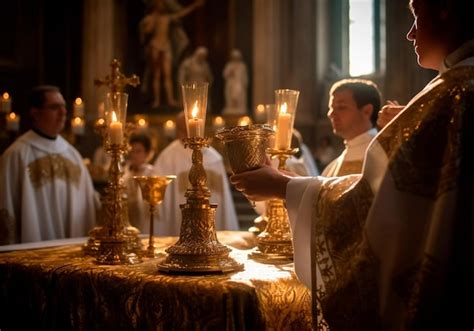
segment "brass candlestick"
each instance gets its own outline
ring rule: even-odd
[[[97,125],[97,129],[102,135],[105,149],[112,159],[108,174],[108,183],[102,201],[101,221],[102,225],[91,230],[89,239],[84,248],[85,253],[96,256],[98,264],[132,264],[140,262],[138,255],[141,249],[141,243],[138,237],[139,230],[130,226],[128,219],[128,212],[124,196],[123,171],[122,166],[123,156],[129,149],[128,139],[134,128],[131,124],[126,124],[126,116],[128,95],[122,91],[126,85],[136,86],[140,83],[137,76],[133,75],[129,78],[120,72],[120,62],[114,59],[111,64],[111,74],[104,79],[95,81],[96,85],[107,85],[110,89],[106,101],[105,123]]]
[[[290,263],[293,259],[293,251],[292,238],[287,211],[284,204],[284,200],[278,199],[272,199],[267,202],[267,225],[264,231],[257,236],[257,247],[248,257],[264,263]],[[278,170],[286,170],[286,160],[292,155],[297,154],[298,149],[281,150],[269,149],[266,151],[271,155],[272,159],[277,157],[279,160]]]
[[[192,187],[186,191],[185,196],[187,199],[185,204],[180,205],[182,212],[182,221],[180,235],[178,242],[165,250],[168,254],[167,258],[157,266],[160,271],[183,273],[203,273],[226,272],[239,270],[243,270],[243,265],[238,263],[229,256],[230,249],[218,241],[215,228],[215,212],[218,205],[209,203],[210,192],[206,185],[206,175],[203,165],[202,147],[208,147],[208,139],[200,137],[193,137],[185,139],[185,147],[189,147],[193,150],[192,157],[192,166],[188,177]]]
[[[147,249],[145,255],[149,257],[155,257],[155,248],[153,239],[154,229],[154,215],[156,206],[163,201],[167,185],[177,177],[175,176],[134,176],[133,178],[136,180],[140,187],[142,194],[143,199],[149,204],[150,221],[149,230],[149,240]]]

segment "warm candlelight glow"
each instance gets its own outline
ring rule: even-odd
[[[75,101],[76,106],[77,105],[81,105],[82,103],[82,99],[80,98],[76,98]]]
[[[176,125],[174,121],[172,120],[166,120],[163,127],[165,137],[174,138],[174,137],[176,133]]]
[[[259,104],[256,109],[257,109],[257,112],[261,113],[265,111],[265,108],[263,104]]]
[[[121,122],[117,120],[117,117],[115,111],[112,111],[112,122],[110,123],[109,130],[109,139],[111,144],[122,144],[123,142],[123,127]]]
[[[280,107],[278,116],[277,121],[276,133],[275,138],[275,147],[280,150],[286,150],[290,148],[291,141],[292,125],[292,118],[291,114],[287,112],[287,106],[288,108],[286,101]]]
[[[99,118],[96,123],[98,124],[96,125],[102,125],[106,122],[105,121],[103,118]]]
[[[74,120],[74,122],[76,125],[80,125],[82,123],[82,119],[79,117],[75,117]]]
[[[224,124],[224,120],[221,116],[217,116],[214,121],[215,124],[218,125],[222,125]]]
[[[9,113],[11,110],[11,99],[9,93],[5,92],[4,92],[2,96],[1,103],[1,112],[5,113]]]
[[[138,121],[138,125],[141,127],[145,127],[147,124],[146,120],[142,118],[141,117]]]
[[[239,118],[238,122],[238,126],[246,126],[251,124],[251,120],[250,117],[246,116],[242,116],[244,117]]]
[[[197,118],[198,116],[198,112],[199,112],[197,104],[199,103],[196,101],[191,112],[192,118]]]
[[[6,116],[7,131],[15,131],[15,132],[19,130],[20,116],[14,113],[15,112],[10,112],[12,113],[9,113],[7,117]]]
[[[280,113],[287,113],[287,104],[286,102],[284,103],[283,104],[280,109]]]

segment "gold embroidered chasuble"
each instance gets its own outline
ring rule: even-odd
[[[472,283],[471,271],[472,237],[472,203],[473,197],[472,166],[467,166],[467,155],[474,150],[472,135],[474,128],[474,67],[465,65],[454,68],[442,74],[428,85],[376,138],[369,147],[362,176],[357,175],[325,179],[315,179],[311,217],[311,284],[296,256],[305,249],[295,242],[295,269],[298,275],[313,291],[313,320],[317,329],[343,330],[404,330],[437,328],[462,309],[443,299],[452,298],[457,289]],[[295,239],[303,236],[297,222],[306,223],[298,214],[298,220],[292,226]]]

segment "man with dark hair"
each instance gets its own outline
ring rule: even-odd
[[[58,87],[43,85],[33,89],[29,100],[32,129],[21,136],[4,152],[0,159],[0,244],[9,244],[85,236],[95,223],[95,194],[90,176],[75,148],[59,135],[64,126],[67,112],[64,99]]]
[[[334,134],[339,136],[344,139],[345,148],[341,155],[331,162],[324,170],[322,176],[340,176],[361,173],[365,152],[369,144],[377,133],[376,125],[377,115],[381,105],[381,95],[376,85],[372,81],[359,79],[344,79],[334,84],[330,90],[329,108],[328,115],[332,125]]]
[[[412,42],[421,67],[438,71],[439,75],[412,99],[406,106],[372,141],[367,151],[362,175],[335,177],[292,178],[267,165],[258,169],[232,176],[231,182],[250,199],[259,201],[274,198],[285,199],[293,234],[295,258],[295,270],[300,280],[312,289],[315,329],[348,330],[469,330],[473,329],[472,300],[473,283],[472,268],[472,240],[474,185],[472,160],[474,123],[474,26],[471,19],[474,2],[462,0],[411,0],[413,24],[406,38]]]

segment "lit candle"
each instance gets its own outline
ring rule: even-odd
[[[84,135],[85,128],[84,121],[83,119],[79,117],[76,117],[72,120],[71,125],[73,134],[78,135]]]
[[[112,111],[112,122],[110,123],[109,130],[109,140],[111,144],[122,144],[123,140],[123,127],[121,122],[117,120],[117,117],[114,111]]]
[[[238,126],[246,126],[251,124],[251,120],[250,117],[246,116],[242,116],[244,117],[239,118],[238,122]]]
[[[141,131],[146,131],[146,130],[148,127],[148,123],[145,118],[139,118],[137,122],[138,126],[138,129]]]
[[[287,112],[287,103],[283,103],[278,114],[277,123],[277,127],[275,141],[275,148],[279,150],[286,150],[290,148],[291,140],[292,122],[292,118],[291,114]]]
[[[79,117],[83,118],[84,116],[84,104],[81,98],[76,98],[74,103],[73,110],[73,116],[75,117]]]
[[[5,113],[9,113],[11,110],[11,100],[10,95],[6,92],[4,93],[3,94],[1,100],[1,111]]]
[[[164,134],[164,136],[170,138],[174,138],[176,133],[176,126],[175,122],[171,120],[167,120],[164,124],[163,128]]]
[[[213,123],[213,129],[216,131],[224,127],[225,125],[225,120],[220,116],[218,116],[214,118]]]
[[[265,112],[265,106],[262,104],[260,104],[256,107],[255,112],[255,118],[256,122],[260,123],[264,123],[266,119]]]
[[[12,112],[7,116],[7,130],[9,131],[13,131],[15,132],[19,130],[20,116],[15,114],[16,113]]]
[[[192,118],[188,120],[188,137],[203,137],[204,133],[204,123],[202,119],[197,117],[198,113],[197,101],[196,101],[193,108],[191,112]]]

